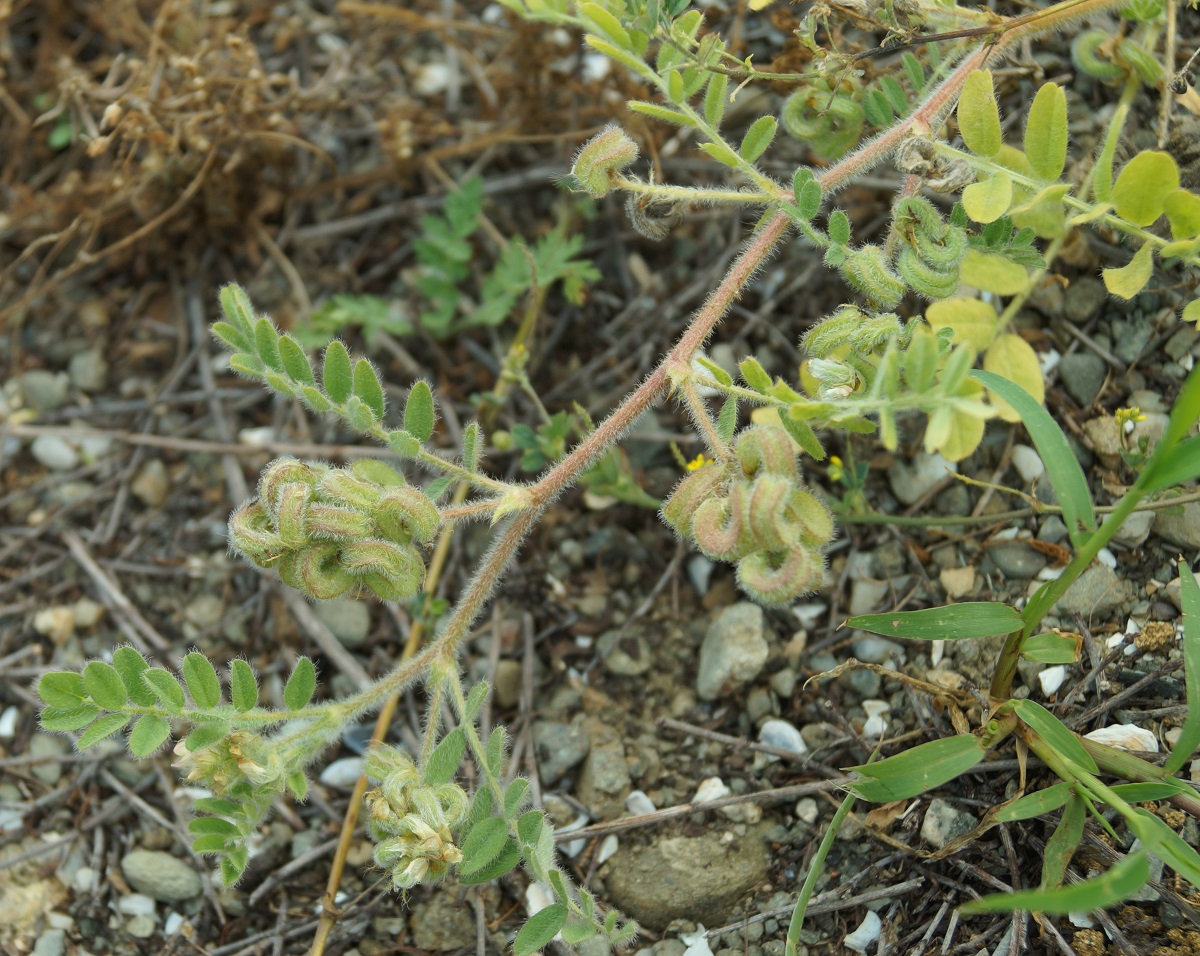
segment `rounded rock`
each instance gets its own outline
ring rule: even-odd
[[[183,861],[167,853],[159,851],[135,850],[124,855],[120,863],[123,874],[133,888],[159,902],[181,902],[197,896],[202,892],[202,883],[199,875]]]
[[[723,610],[711,623],[701,646],[697,682],[697,693],[702,699],[710,701],[732,692],[757,677],[766,663],[769,653],[764,614],[760,606],[747,602],[740,602]]]

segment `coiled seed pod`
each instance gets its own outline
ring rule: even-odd
[[[683,478],[664,504],[662,510],[662,517],[680,536],[687,537],[692,534],[693,516],[702,503],[720,492],[725,480],[722,468],[709,464]]]
[[[264,565],[276,559],[285,548],[270,517],[263,508],[258,499],[253,499],[234,510],[228,521],[231,547],[257,564]]]
[[[284,582],[316,600],[329,600],[340,596],[356,584],[355,576],[342,567],[338,559],[338,546],[333,543],[311,545],[305,548],[286,552],[278,563],[280,577]]]
[[[436,506],[423,492],[411,487],[394,487],[379,497],[375,511],[375,521],[383,535],[393,540],[406,540],[410,537],[420,542],[429,542],[440,528],[441,518]]]
[[[814,357],[824,359],[835,349],[849,341],[854,332],[868,319],[868,314],[856,305],[846,303],[805,332],[801,340],[802,347]]]
[[[960,281],[958,268],[943,269],[935,267],[922,259],[913,247],[906,246],[901,249],[897,259],[897,266],[900,276],[916,292],[927,299],[938,300],[950,297],[957,291]]]
[[[1107,82],[1119,80],[1124,76],[1125,72],[1120,66],[1100,56],[1100,46],[1113,39],[1108,33],[1102,30],[1095,29],[1082,32],[1075,38],[1071,48],[1071,56],[1076,67],[1082,72],[1096,79]]]
[[[833,516],[830,510],[820,499],[810,492],[796,487],[792,492],[787,504],[787,517],[801,529],[802,543],[809,548],[817,547],[829,543],[832,539],[834,532]]]
[[[866,245],[850,252],[840,267],[842,273],[847,282],[880,308],[890,310],[900,302],[907,288],[905,284],[892,270],[883,249],[874,245]]]
[[[601,198],[611,191],[620,173],[638,159],[638,145],[618,126],[614,124],[607,127],[584,145],[576,156],[572,168],[572,175],[581,189],[593,198]]]
[[[703,502],[695,512],[692,524],[692,537],[701,552],[714,560],[735,560],[739,554],[744,528],[743,494],[741,485],[735,484],[730,489],[728,496],[711,498]]]
[[[793,485],[789,479],[776,474],[765,473],[758,476],[750,486],[748,493],[744,496],[747,530],[757,550],[777,551],[791,548],[800,544],[800,529],[786,514]]]
[[[287,482],[279,486],[273,512],[280,539],[286,548],[302,548],[307,542],[307,517],[309,503],[312,497],[312,488],[306,484],[295,482]]]
[[[778,553],[759,551],[742,558],[737,565],[738,584],[754,599],[766,604],[782,604],[794,600],[819,586],[823,573],[823,559],[807,548],[798,548]]]
[[[771,425],[753,425],[742,431],[738,437],[735,448],[735,453],[744,475],[751,478],[763,472],[793,479],[799,476],[795,448],[790,437],[782,427]]]

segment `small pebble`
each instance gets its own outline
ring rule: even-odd
[[[156,903],[151,897],[140,893],[133,893],[118,898],[117,903],[118,912],[128,916],[151,915],[156,914]]]
[[[40,435],[32,441],[31,452],[36,460],[51,471],[67,471],[76,467],[80,459],[79,452],[62,438],[54,435]]]
[[[352,790],[355,786],[364,766],[364,758],[356,756],[338,759],[329,764],[320,774],[319,781],[324,785],[331,788],[346,791]]]
[[[733,793],[720,777],[713,776],[705,779],[701,782],[692,798],[692,802],[704,802],[721,799]]]
[[[1013,447],[1011,455],[1013,465],[1025,483],[1030,484],[1045,474],[1045,466],[1035,449],[1027,445],[1019,444]]]
[[[851,933],[846,936],[843,942],[845,947],[864,954],[880,938],[882,927],[882,920],[874,911],[867,911],[861,924]]]
[[[1088,739],[1124,750],[1157,753],[1159,749],[1157,738],[1152,732],[1131,724],[1117,724],[1095,730],[1084,736]]]
[[[130,488],[133,493],[141,502],[149,507],[157,507],[165,501],[170,488],[170,482],[165,465],[158,459],[152,459],[144,464],[131,483]]]
[[[166,902],[181,902],[200,895],[202,888],[201,878],[187,863],[165,852],[138,849],[125,854],[120,865],[125,878],[133,888],[159,901]]]
[[[631,814],[639,815],[653,813],[658,809],[646,794],[640,790],[634,790],[627,797],[625,801],[626,808]]]
[[[11,705],[4,710],[0,717],[0,739],[10,739],[14,737],[19,713],[18,709],[15,705]]]
[[[800,732],[794,725],[783,719],[770,719],[765,722],[759,732],[759,741],[765,745],[797,754],[807,753],[808,748]],[[772,755],[769,759],[774,760],[780,759]]]
[[[885,715],[891,710],[891,706],[888,702],[881,700],[863,700],[862,705],[868,718],[863,727],[863,735],[868,738],[881,737],[887,728],[887,721]]]
[[[703,555],[696,554],[688,562],[686,568],[689,580],[699,597],[704,597],[708,592],[712,575],[716,567],[715,563]]]
[[[614,856],[619,848],[619,838],[614,834],[609,834],[601,843],[597,852],[596,865],[601,865]]]
[[[66,935],[63,929],[48,929],[39,934],[31,956],[63,956],[66,948]]]
[[[815,822],[819,815],[819,808],[816,802],[813,798],[807,797],[799,800],[795,806],[793,812],[797,820],[806,824],[811,824]]]
[[[1038,673],[1038,678],[1044,696],[1049,698],[1061,687],[1066,677],[1066,667],[1062,665],[1055,665],[1044,669]]]
[[[125,925],[125,930],[131,936],[142,939],[151,938],[157,931],[157,921],[154,916],[146,915],[138,915],[130,918]]]

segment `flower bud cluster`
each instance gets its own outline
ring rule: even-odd
[[[735,442],[734,457],[725,465],[709,464],[682,480],[663,507],[663,518],[678,533],[693,540],[701,552],[711,558],[736,563],[740,586],[753,598],[767,604],[786,603],[821,586],[825,563],[821,548],[831,540],[834,532],[832,516],[827,507],[802,484],[794,444],[783,427],[757,424],[742,431]]]
[[[284,777],[285,769],[278,753],[269,750],[264,740],[256,734],[240,730],[233,730],[220,740],[210,745],[193,751],[187,748],[186,739],[178,741],[174,749],[177,759],[173,765],[178,769],[186,772],[186,781],[200,783],[212,789],[215,794],[224,795],[240,782],[246,781],[255,786],[272,784]]]
[[[445,876],[451,866],[461,861],[463,855],[453,841],[451,830],[465,819],[469,804],[467,794],[457,785],[449,783],[433,787],[423,785],[418,769],[407,756],[394,748],[382,744],[368,753],[365,768],[366,774],[381,784],[363,795],[368,814],[368,829],[375,844],[374,859],[380,867],[391,872],[394,888],[406,890],[422,883],[435,883]]]
[[[229,521],[231,546],[260,567],[276,566],[283,581],[318,601],[337,597],[353,588],[370,591],[383,600],[395,600],[417,594],[424,580],[425,565],[416,545],[430,541],[440,525],[440,515],[434,503],[419,489],[410,486],[400,474],[378,460],[360,460],[343,469],[284,457],[271,463],[261,475],[256,497],[233,512]]]
[[[903,241],[896,259],[896,267],[901,278],[917,293],[927,298],[935,300],[952,296],[959,286],[961,265],[968,243],[965,229],[951,225],[926,198],[915,196],[905,198],[897,207],[896,228]]]

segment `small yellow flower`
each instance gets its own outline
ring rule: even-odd
[[[693,459],[686,464],[687,471],[690,473],[698,470],[712,461],[704,453],[700,453]]]
[[[831,456],[829,461],[828,474],[829,479],[833,481],[841,481],[845,474],[843,463],[839,456]]]
[[[1140,408],[1134,406],[1126,408],[1118,408],[1115,412],[1115,418],[1117,423],[1122,429],[1127,434],[1133,431],[1135,424],[1146,420],[1146,415],[1141,412]]]

